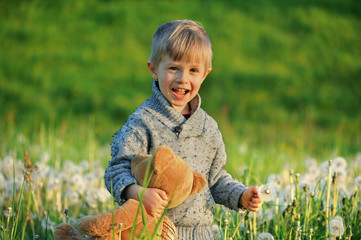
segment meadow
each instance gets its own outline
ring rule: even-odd
[[[112,209],[114,204],[103,183],[104,170],[110,158],[110,145],[113,133],[118,130],[137,106],[150,96],[151,77],[146,66],[153,33],[160,24],[173,19],[191,19],[201,22],[208,32],[213,44],[213,70],[201,87],[202,106],[218,123],[225,141],[228,158],[226,169],[236,178],[248,184],[264,186],[266,199],[269,192],[274,193],[259,214],[239,213],[218,206],[214,209],[216,225],[221,239],[270,239],[268,233],[275,239],[360,239],[361,205],[360,189],[361,161],[361,46],[359,42],[361,30],[361,4],[357,0],[275,1],[178,1],[70,1],[0,1],[0,208],[0,239],[53,239],[53,229],[60,222],[74,223],[83,215],[96,214]],[[33,164],[24,166],[25,150]]]

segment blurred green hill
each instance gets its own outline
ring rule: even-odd
[[[214,48],[213,70],[203,85],[201,92],[203,108],[218,121],[227,142],[246,138],[251,142],[263,145],[272,145],[278,141],[287,141],[296,147],[301,137],[304,149],[317,152],[319,145],[325,144],[332,147],[340,139],[349,152],[360,151],[361,141],[361,4],[360,0],[312,0],[288,1],[284,0],[238,1],[124,1],[68,0],[30,1],[0,1],[0,125],[5,139],[10,125],[27,134],[38,129],[40,124],[59,126],[66,122],[71,130],[86,122],[91,122],[100,141],[109,142],[112,134],[119,128],[138,105],[151,95],[151,77],[146,66],[153,34],[160,24],[175,19],[192,19],[202,23],[210,36]]]

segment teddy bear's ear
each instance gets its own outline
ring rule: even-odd
[[[204,187],[206,183],[206,180],[200,172],[194,171],[193,174],[193,184],[192,189],[190,195],[193,195],[198,193],[201,192]]]

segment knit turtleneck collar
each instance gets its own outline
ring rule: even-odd
[[[188,120],[183,117],[168,101],[161,92],[158,86],[158,81],[154,81],[152,85],[153,97],[149,100],[153,99],[155,101],[151,108],[152,109],[151,113],[159,120],[164,124],[173,130],[176,126],[181,126],[182,130],[180,134],[181,136],[184,130],[188,136],[190,135],[199,136],[203,131],[204,125],[204,121],[206,116],[205,112],[200,108],[201,99],[198,93],[190,102],[191,115]]]

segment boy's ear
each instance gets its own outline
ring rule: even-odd
[[[212,71],[212,68],[207,69],[205,70],[204,79],[206,78],[208,74]]]
[[[149,70],[153,78],[156,80],[158,79],[157,70],[157,68],[149,61],[148,60],[147,65]]]

